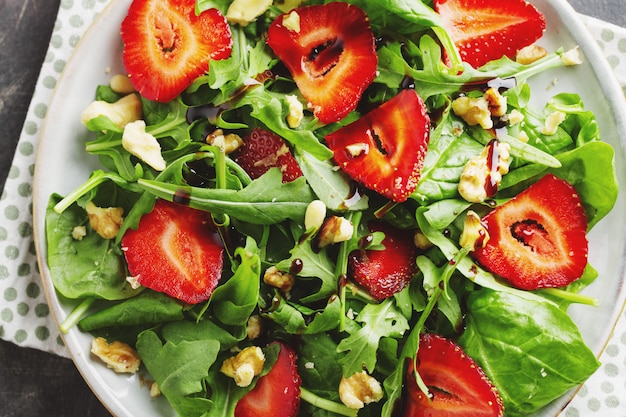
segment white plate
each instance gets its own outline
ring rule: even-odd
[[[62,322],[76,304],[60,299],[54,291],[46,261],[46,250],[44,226],[46,206],[51,193],[67,194],[85,181],[93,170],[98,168],[97,160],[84,152],[84,141],[88,134],[78,118],[84,107],[92,101],[97,84],[106,84],[112,75],[123,71],[121,60],[122,47],[119,32],[120,23],[125,15],[131,0],[113,0],[98,17],[82,39],[68,63],[56,88],[42,132],[35,172],[34,217],[36,245],[43,282],[52,313],[57,323]],[[550,51],[562,46],[567,49],[579,45],[584,56],[584,65],[541,75],[532,80],[534,98],[540,102],[559,92],[576,92],[581,95],[587,108],[596,114],[603,139],[615,147],[618,179],[626,179],[626,111],[622,91],[602,54],[571,6],[563,0],[537,0],[532,1],[546,16],[548,28],[540,43]],[[570,312],[583,334],[584,339],[597,355],[601,354],[624,304],[626,292],[625,280],[626,196],[621,188],[618,201],[611,213],[595,227],[590,236],[590,262],[599,271],[600,279],[584,292],[600,299],[600,307],[573,307]],[[176,416],[163,398],[152,400],[138,376],[119,376],[90,357],[89,349],[92,337],[74,328],[64,336],[65,343],[77,367],[90,387],[112,414],[119,417],[147,415],[154,416]],[[574,395],[574,390],[537,414],[543,416],[556,416]]]

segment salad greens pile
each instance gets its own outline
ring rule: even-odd
[[[299,91],[267,47],[262,34],[281,11],[273,7],[248,27],[232,26],[233,52],[229,59],[211,62],[208,74],[197,79],[177,100],[164,104],[141,99],[148,132],[159,139],[168,168],[158,173],[121,147],[122,130],[103,115],[88,122],[87,152],[98,156],[103,166],[69,196],[51,195],[47,215],[48,266],[58,294],[79,303],[61,327],[65,332],[76,324],[84,331],[134,345],[148,372],[180,416],[233,415],[235,402],[253,387],[241,388],[218,371],[232,348],[260,343],[247,338],[246,328],[250,316],[262,316],[269,340],[291,340],[297,348],[302,388],[301,416],[357,415],[340,402],[337,389],[341,377],[364,369],[384,384],[385,399],[358,411],[360,416],[390,416],[403,391],[404,358],[415,356],[420,332],[433,332],[454,339],[483,367],[503,398],[507,417],[531,414],[587,379],[600,365],[566,311],[571,303],[596,303],[578,292],[596,279],[598,275],[590,264],[582,277],[568,287],[528,292],[514,289],[473,262],[458,242],[467,210],[483,212],[519,193],[547,172],[569,181],[580,193],[591,228],[611,210],[617,196],[612,147],[602,141],[596,119],[575,93],[558,94],[541,107],[531,105],[531,86],[526,82],[536,74],[563,67],[562,50],[553,51],[535,63],[524,66],[505,57],[477,70],[459,62],[450,39],[427,2],[394,0],[376,1],[350,0],[366,11],[378,40],[379,67],[376,79],[365,95],[359,110],[374,107],[410,84],[426,102],[433,124],[425,163],[417,189],[405,203],[393,204],[365,189],[359,189],[332,163],[332,152],[324,145],[323,136],[360,117],[356,111],[338,123],[323,125],[308,112],[300,127],[292,130],[285,121],[289,110],[286,97]],[[230,236],[222,279],[208,302],[193,307],[145,288],[131,288],[119,242],[125,231],[136,227],[142,215],[150,211],[158,197],[210,212],[219,228]],[[460,198],[457,189],[463,166],[493,138],[486,131],[468,126],[451,111],[451,102],[458,94],[477,95],[492,80],[513,81],[504,92],[509,110],[521,111],[525,122],[500,128],[498,138],[511,146],[512,164],[494,200],[475,205]],[[378,216],[398,227],[419,230],[433,245],[416,259],[420,272],[404,290],[378,303],[345,279],[349,252],[363,247],[367,221]],[[288,141],[305,176],[285,184],[277,167],[254,180],[220,149],[205,142],[206,135],[216,129],[243,134],[256,126],[271,130]],[[356,230],[351,240],[319,250],[312,244],[314,232],[303,228],[306,207],[319,198],[331,212],[348,218]],[[124,207],[125,217],[116,239],[105,240],[89,229],[85,206],[90,201],[101,207]],[[285,272],[297,270],[297,283],[289,297],[262,282],[263,271],[272,265]],[[541,134],[546,118],[557,110],[567,115],[554,135]],[[95,91],[95,99],[113,102],[122,97],[104,84]],[[229,0],[197,0],[198,11],[214,7],[226,12]],[[88,233],[81,241],[71,238],[76,225],[87,225]],[[383,239],[377,232],[367,249],[377,249]],[[267,348],[266,372],[278,353]],[[450,57],[450,67],[441,63],[444,52]],[[522,132],[530,139],[527,143],[517,139]]]

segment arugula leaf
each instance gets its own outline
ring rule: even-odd
[[[403,336],[405,331],[409,329],[408,321],[395,305],[393,298],[389,298],[378,304],[367,304],[358,314],[355,321],[364,324],[357,329],[347,337],[341,340],[336,349],[340,352],[348,352],[339,360],[343,369],[343,375],[347,377],[366,368],[370,373],[374,371],[377,359],[377,352],[380,339],[386,337],[399,338]]]
[[[214,214],[231,216],[255,224],[262,224],[269,225],[279,223],[288,219],[303,223],[307,205],[316,198],[303,177],[287,183],[282,184],[282,174],[278,168],[272,168],[261,177],[253,181],[245,188],[241,190],[223,189],[209,189],[166,183],[161,181],[140,179],[137,183],[141,189],[158,197],[171,201],[182,201],[193,208],[210,212]]]
[[[587,379],[599,366],[598,360],[585,344],[578,329],[569,316],[552,303],[524,299],[513,294],[485,289],[470,293],[467,300],[466,330],[458,341],[468,355],[478,362],[497,387],[509,416],[526,416],[539,409]]]

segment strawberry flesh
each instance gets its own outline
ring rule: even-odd
[[[534,6],[523,0],[508,0],[504,1],[488,0],[435,0],[434,5],[436,11],[440,14],[444,28],[448,31],[458,50],[463,61],[477,68],[489,62],[506,56],[513,59],[518,50],[535,42],[542,36],[546,26],[545,17]]]
[[[475,260],[490,271],[504,278],[518,288],[529,290],[567,285],[581,276],[587,264],[588,244],[586,236],[587,220],[581,200],[573,186],[552,174],[548,174],[524,191],[504,204],[497,207],[482,219],[489,235],[486,245],[471,253]]]
[[[280,351],[277,360],[270,371],[258,380],[255,387],[238,402],[235,409],[234,417],[258,417],[262,416],[283,417],[294,417],[298,414],[300,406],[300,393],[301,379],[297,371],[296,361],[297,357],[295,351],[287,345],[279,342],[274,342],[280,344]]]
[[[382,222],[371,222],[368,227],[372,233],[378,231],[386,233],[382,243],[386,248],[382,250],[356,250],[349,256],[348,271],[349,277],[366,289],[375,299],[380,300],[389,297],[405,288],[413,277],[418,271],[416,264],[417,249],[413,242],[413,233],[407,230],[396,228]]]
[[[207,72],[209,59],[217,60],[229,57],[232,49],[232,37],[229,26],[224,16],[216,9],[209,9],[196,16],[195,9],[196,0],[134,0],[130,6],[127,15],[120,26],[123,44],[123,60],[125,68],[135,89],[147,99],[162,102],[171,101],[179,95],[199,76]]]
[[[451,340],[435,334],[421,334],[417,357],[417,371],[428,388],[430,398],[420,390],[416,382],[414,373],[415,369],[412,360],[409,365],[406,388],[408,394],[405,398],[403,417],[498,417],[503,416],[504,410],[503,403],[495,387],[475,361],[465,354],[460,346]]]
[[[142,286],[164,293],[190,304],[196,304],[207,300],[217,285],[221,275],[223,264],[223,245],[209,213],[182,206],[163,200],[157,200],[153,210],[142,217],[136,230],[130,229],[123,236],[121,243],[131,276],[135,277]]]
[[[289,182],[298,178],[303,175],[301,170],[289,147],[284,139],[273,132],[259,128],[255,128],[245,137],[243,146],[233,155],[233,159],[249,174],[252,179],[256,179],[265,173],[271,168],[276,167],[280,168],[283,178],[283,182]]]
[[[356,181],[395,202],[404,202],[416,188],[424,162],[430,133],[430,120],[424,102],[414,90],[406,89],[354,122],[324,137],[328,145],[334,153],[334,159],[340,168]]]
[[[370,85],[376,76],[377,62],[374,36],[369,26],[369,20],[363,11],[356,6],[345,3],[336,2],[323,5],[316,5],[301,7],[278,17],[269,27],[267,43],[288,69],[302,94],[309,102],[310,107],[321,122],[328,123],[339,121],[356,108],[364,90]],[[293,12],[299,16],[299,23],[293,23]]]

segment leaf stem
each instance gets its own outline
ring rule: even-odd
[[[349,408],[342,404],[320,397],[317,395],[306,389],[301,387],[300,389],[301,399],[314,406],[321,409],[337,414],[344,416],[351,417],[356,417],[359,411]]]
[[[85,299],[77,306],[71,312],[60,325],[60,330],[63,334],[67,334],[72,327],[73,327],[80,321],[87,311],[96,300],[96,297],[90,297]]]

